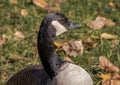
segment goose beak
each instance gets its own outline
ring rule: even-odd
[[[69,21],[70,25],[68,29],[81,28],[83,26],[81,24],[77,24],[72,21]]]

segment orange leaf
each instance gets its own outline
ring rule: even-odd
[[[101,36],[101,38],[108,39],[114,39],[118,38],[118,35],[115,35],[106,33],[102,33]]]
[[[109,6],[113,7],[114,9],[116,6],[116,4],[112,2],[109,2]]]
[[[0,45],[4,44],[6,40],[7,39],[3,38],[1,39],[0,37]]]
[[[38,6],[44,9],[46,9],[46,8],[48,5],[46,1],[44,0],[33,0],[33,3]]]
[[[63,43],[62,43],[55,41],[54,43],[55,47],[59,48],[63,46]]]
[[[117,72],[119,72],[119,68],[113,64],[104,56],[100,56],[99,59],[99,66],[100,68],[109,72],[119,73]]]
[[[21,15],[25,17],[26,16],[28,15],[28,11],[26,9],[22,9],[21,11]]]
[[[12,4],[17,4],[19,2],[16,0],[10,0],[8,1]]]
[[[111,78],[111,74],[99,74],[97,75],[103,79],[110,79]]]

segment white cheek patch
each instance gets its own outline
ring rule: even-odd
[[[67,31],[67,29],[61,24],[57,21],[52,21],[51,23],[55,28],[57,32],[56,31],[56,36],[57,36]]]

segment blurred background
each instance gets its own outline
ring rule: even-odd
[[[58,42],[67,42],[71,40],[75,41],[78,40],[82,40],[87,42],[87,45],[84,41],[83,45],[84,49],[82,55],[70,56],[66,54],[62,49],[62,51],[58,51],[59,56],[66,56],[70,58],[74,63],[81,66],[87,70],[90,74],[93,79],[95,85],[102,85],[101,80],[105,77],[98,76],[98,74],[105,74],[110,73],[104,70],[106,69],[100,69],[99,64],[99,58],[100,56],[104,56],[116,66],[120,69],[120,42],[119,44],[120,38],[120,0],[0,0],[0,85],[4,85],[7,80],[13,75],[22,69],[29,66],[30,66],[41,63],[37,53],[36,44],[37,35],[41,21],[46,15],[52,12],[59,12],[65,14],[69,19],[81,24],[82,28],[81,29],[71,30],[68,32],[56,38],[57,43]],[[99,21],[96,17],[99,17],[97,16],[102,16],[102,17],[102,21],[100,17]],[[106,33],[107,35],[102,36],[103,33]],[[120,70],[116,72],[120,73]],[[120,80],[118,84],[119,85],[120,85]],[[91,40],[92,41],[87,41],[87,40]],[[104,21],[105,20],[109,20],[108,21]],[[107,38],[105,37],[108,36]],[[108,84],[103,84],[106,85]]]

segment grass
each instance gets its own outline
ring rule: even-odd
[[[2,45],[0,45],[0,85],[4,85],[4,84],[11,76],[19,71],[24,68],[35,64],[39,64],[40,61],[38,57],[35,52],[36,46],[36,44],[32,41],[36,40],[39,27],[40,23],[44,16],[48,14],[46,11],[38,7],[31,2],[30,1],[32,0],[18,0],[19,3],[15,5],[9,3],[9,0],[0,0],[0,36],[1,38],[4,33],[8,36],[13,36],[13,34],[17,31],[21,31],[25,34],[25,39],[19,40],[17,41],[12,38],[8,38],[6,42]],[[114,34],[120,36],[120,1],[118,0],[110,0],[118,4],[118,8],[112,8],[107,4],[111,1],[109,0],[66,0],[66,3],[62,4],[61,7],[61,13],[64,13],[69,18],[74,21],[83,25],[82,29],[72,30],[60,36],[55,39],[61,42],[71,40],[77,40],[90,38],[92,35],[100,37],[99,36],[104,32]],[[95,85],[97,84],[97,82],[101,80],[96,74],[100,73],[104,73],[98,66],[98,60],[99,56],[103,55],[108,57],[114,64],[120,68],[120,44],[113,48],[110,47],[110,44],[111,40],[99,39],[92,38],[94,39],[91,39],[98,43],[98,46],[95,48],[89,50],[88,51],[87,46],[83,46],[86,47],[82,56],[77,56],[76,58],[72,57],[71,57],[77,65],[79,65],[83,67],[89,72],[93,79]],[[96,30],[91,29],[84,24],[93,18],[94,20],[97,15],[101,15],[105,17],[114,21],[115,21],[116,25],[117,26],[111,27],[105,27],[101,30],[96,31]],[[28,11],[28,15],[26,17],[22,17],[20,13],[22,9],[26,9]],[[57,53],[61,56],[65,56],[64,52]],[[21,58],[22,59],[13,59],[17,56]],[[120,40],[120,37],[118,37],[118,40]]]

